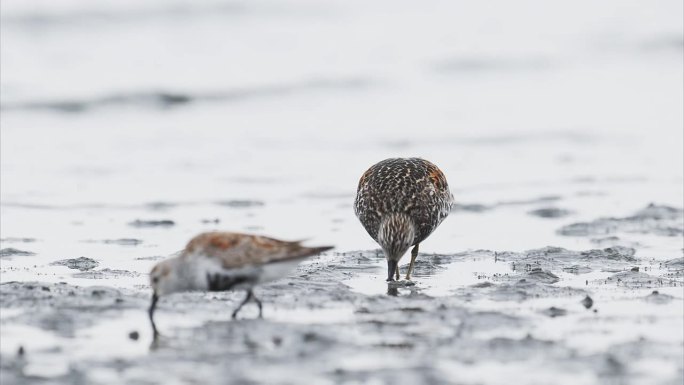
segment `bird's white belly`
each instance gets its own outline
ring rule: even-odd
[[[288,276],[291,272],[295,270],[301,260],[300,258],[296,260],[290,260],[288,261],[271,263],[260,266],[261,273],[258,280],[258,283],[265,283],[279,279]]]

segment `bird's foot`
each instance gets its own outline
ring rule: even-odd
[[[402,288],[414,286],[416,285],[416,283],[412,281],[404,280],[394,280],[392,281],[388,281],[388,286],[389,286],[397,288]]]

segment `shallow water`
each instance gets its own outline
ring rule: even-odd
[[[429,2],[219,2],[197,3],[186,1],[41,2],[3,0],[0,18],[1,113],[0,170],[0,375],[2,383],[174,383],[432,383],[503,384],[515,377],[522,384],[554,383],[681,384],[684,378],[683,149],[682,3],[672,2],[646,8],[639,2]],[[255,320],[256,308],[248,305],[237,322],[228,318],[243,293],[182,294],[161,300],[158,321],[164,337],[153,345],[145,311],[149,300],[148,271],[156,262],[180,250],[194,234],[215,229],[261,233],[286,239],[307,239],[307,244],[334,244],[337,250],[303,263],[294,275],[257,290],[265,305],[265,320]],[[453,213],[422,246],[413,284],[386,285],[382,256],[353,215],[352,204],[359,175],[374,162],[390,156],[422,156],[441,166],[458,203]]]

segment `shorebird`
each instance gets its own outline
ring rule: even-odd
[[[331,246],[317,247],[306,247],[297,242],[289,242],[261,236],[226,232],[208,232],[199,235],[190,240],[185,248],[178,256],[167,259],[154,266],[150,274],[150,280],[153,293],[149,313],[150,320],[155,338],[158,334],[153,316],[158,301],[161,296],[183,291],[222,291],[243,289],[247,292],[247,296],[232,313],[232,319],[236,318],[239,311],[247,303],[252,300],[258,305],[260,319],[262,315],[262,303],[253,293],[254,286],[286,276],[299,262],[307,257],[315,255],[332,248]]]
[[[356,215],[368,233],[382,248],[387,259],[388,271],[387,281],[399,280],[398,262],[412,245],[411,258],[405,280],[410,280],[419,248],[419,244],[428,237],[449,214],[453,201],[445,176],[438,167],[428,161],[418,158],[392,158],[381,161],[369,168],[360,178],[354,207]]]

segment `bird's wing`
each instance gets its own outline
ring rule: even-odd
[[[189,241],[184,254],[206,257],[219,260],[224,268],[228,269],[247,266],[252,266],[312,256],[332,248],[328,246],[324,247],[306,247],[297,242],[284,241],[262,236],[246,234],[223,232],[203,233]]]

